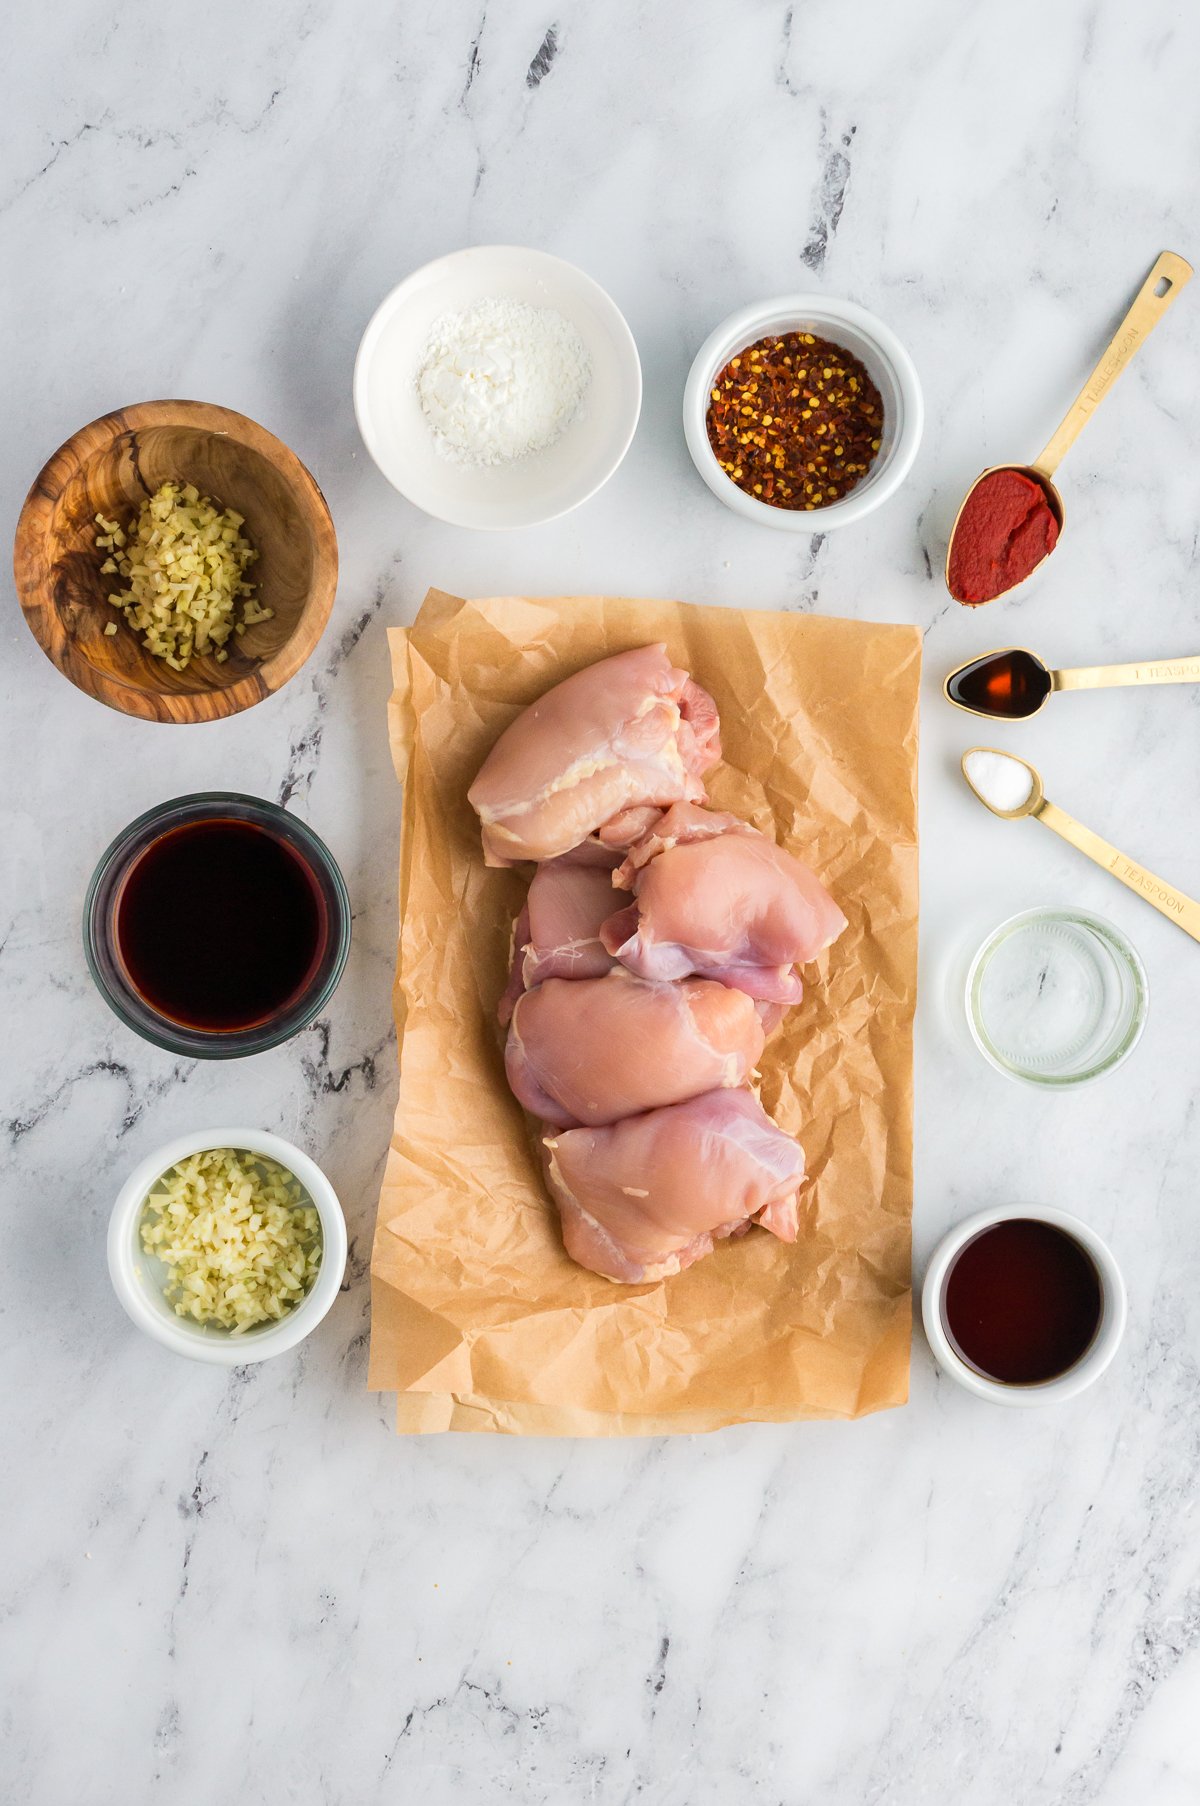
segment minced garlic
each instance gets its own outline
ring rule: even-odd
[[[164,1174],[146,1199],[139,1233],[145,1252],[165,1263],[170,1273],[163,1294],[178,1315],[223,1327],[236,1336],[260,1323],[279,1320],[304,1297],[319,1271],[322,1250],[319,1215],[294,1175],[268,1157],[225,1147],[192,1154]]]
[[[273,609],[259,607],[244,573],[259,554],[241,533],[244,517],[230,509],[221,510],[192,485],[167,481],[146,501],[127,529],[97,513],[97,546],[110,554],[101,567],[102,574],[124,577],[128,587],[108,596],[142,638],[144,648],[176,670],[183,670],[193,655],[212,652],[220,663],[227,659],[226,642],[248,626],[272,618]],[[235,618],[238,602],[242,603],[240,618]]]

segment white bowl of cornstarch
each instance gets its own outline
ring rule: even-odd
[[[462,250],[420,268],[387,295],[369,323],[357,352],[353,402],[364,443],[383,474],[403,496],[430,515],[457,526],[485,529],[523,528],[561,516],[593,495],[618,468],[632,440],[640,414],[642,383],[638,351],[626,321],[609,296],[587,274],[557,257],[528,248],[495,246]]]

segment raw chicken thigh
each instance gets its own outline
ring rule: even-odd
[[[812,960],[846,928],[845,917],[810,869],[738,817],[683,803],[675,805],[643,836],[614,875],[613,884],[634,892],[635,902],[616,913],[601,929],[602,944],[632,971],[643,977],[670,980],[694,973],[714,978],[767,1003],[794,1004],[803,996],[795,966]]]
[[[518,715],[497,741],[467,794],[482,823],[485,863],[494,866],[552,859],[575,848],[628,811],[704,797],[703,776],[720,758],[718,714],[712,699],[682,670],[672,667],[662,644],[633,649],[593,664],[565,679]],[[635,812],[619,845],[628,846],[646,822]]]
[[[742,993],[697,977],[674,984],[646,981],[619,970],[601,978],[576,980],[551,977],[517,1000],[506,1048],[506,1071],[515,1097],[534,1115],[555,1126],[600,1125],[747,1081],[764,1047],[764,1030],[754,1003]]]
[[[527,990],[549,978],[582,979],[601,977],[619,963],[600,944],[599,928],[613,912],[618,898],[613,888],[611,868],[619,856],[610,853],[604,866],[580,865],[560,860],[539,866],[514,929],[511,975],[498,1012],[502,1026],[508,1023],[516,1000]]]
[[[719,1090],[604,1127],[550,1131],[543,1137],[548,1185],[560,1210],[565,1249],[577,1263],[616,1282],[636,1284],[670,1277],[709,1253],[717,1240],[742,1233],[755,1221],[784,1241],[795,1241],[798,1228],[798,1188],[804,1176],[804,1155],[798,1143],[775,1126],[749,1090]]]
[[[624,810],[574,848],[563,854],[554,863],[589,866],[610,872],[621,863],[628,850],[639,841],[662,816],[664,808],[654,805],[644,805]]]
[[[668,1279],[757,1223],[786,1243],[796,1240],[804,1155],[799,1143],[770,1120],[749,1084],[767,1037],[803,992],[796,967],[814,958],[846,928],[845,917],[809,869],[745,821],[706,808],[703,777],[720,758],[718,717],[713,700],[655,644],[619,654],[576,673],[523,711],[498,739],[468,794],[481,822],[486,862],[494,866],[537,863],[527,900],[514,926],[511,973],[498,1015],[508,1030],[505,1063],[511,1091],[540,1124],[547,1184],[559,1208],[565,1249],[577,1263],[620,1284]]]

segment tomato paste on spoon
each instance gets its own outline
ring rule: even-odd
[[[970,491],[954,527],[947,568],[947,582],[952,596],[971,607],[991,600],[1020,584],[1055,548],[1059,534],[1059,520],[1040,482],[1012,467],[1002,467],[984,474]]]
[[[1111,386],[1193,274],[1191,265],[1172,251],[1160,254],[1131,306],[1071,408],[1032,466],[1005,465],[986,470],[969,492],[957,518],[947,556],[946,581],[951,594],[964,605],[978,606],[1014,589],[1053,551],[1063,527],[1064,509],[1053,479],[1058,465]]]

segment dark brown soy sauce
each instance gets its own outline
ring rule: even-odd
[[[1025,718],[1035,713],[1050,693],[1052,685],[1049,670],[1033,655],[1021,648],[980,658],[962,669],[949,680],[948,691],[952,700],[992,716],[1014,719]]]
[[[301,857],[286,842],[251,822],[219,818],[182,824],[154,839],[130,868],[116,902],[114,924],[116,951],[130,984],[152,1010],[175,1023],[203,1032],[226,1033],[253,1028],[277,1017],[311,984],[329,942],[328,912],[319,884]]]
[[[1068,1371],[1085,1353],[1099,1326],[1102,1308],[1101,1282],[1093,1261],[1076,1240],[1052,1224],[1032,1219],[1014,1219],[994,1224],[967,1243],[950,1268],[944,1295],[944,1316],[951,1341],[964,1360],[983,1376],[1012,1385],[1030,1385],[1049,1381]]]

